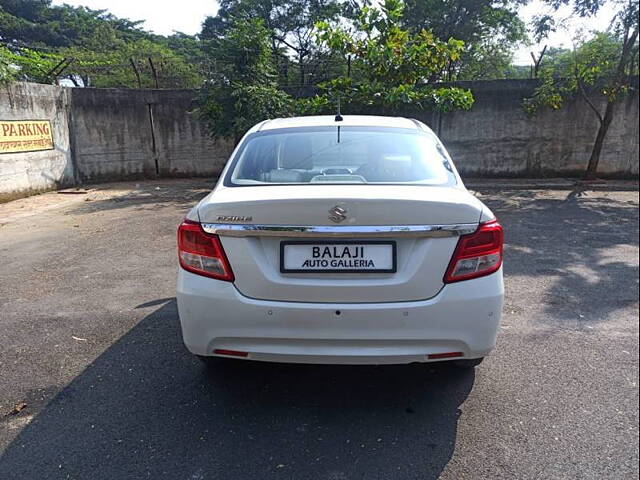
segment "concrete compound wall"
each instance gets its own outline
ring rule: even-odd
[[[574,99],[559,110],[543,109],[534,116],[527,115],[522,107],[523,98],[533,94],[536,83],[529,80],[521,81],[504,81],[464,82],[460,86],[473,90],[476,102],[471,110],[447,113],[439,118],[438,114],[425,116],[428,123],[442,138],[462,174],[470,176],[523,176],[530,177],[579,175],[585,171],[599,125],[597,118],[582,99]],[[609,129],[601,156],[598,172],[603,176],[624,177],[638,176],[639,141],[638,113],[638,94],[636,90],[616,106],[614,119]],[[603,113],[606,101],[603,96],[596,101]]]
[[[233,147],[229,141],[209,138],[204,127],[193,114],[197,92],[189,90],[72,89],[45,85],[18,83],[0,90],[0,120],[49,119],[53,125],[55,150],[25,153],[0,154],[0,199],[81,183],[163,176],[213,176],[220,172]],[[474,92],[476,103],[470,111],[442,114],[418,111],[412,114],[432,127],[443,139],[463,176],[500,176],[527,177],[576,175],[584,171],[598,126],[596,118],[584,102],[577,100],[558,111],[544,110],[531,119],[522,109],[522,99],[533,92],[535,81],[503,81],[461,83]],[[638,176],[638,90],[617,105],[615,118],[606,139],[599,171],[606,176],[633,177]]]
[[[87,182],[105,181],[132,178],[146,178],[158,176],[194,176],[215,175],[221,171],[233,148],[229,141],[209,137],[203,125],[193,116],[195,91],[191,90],[136,90],[114,89],[73,89],[73,106],[72,113],[74,150],[80,179]]]
[[[73,158],[70,150],[69,133],[69,121],[71,98],[70,90],[47,85],[17,83],[9,87],[0,87],[0,120],[50,120],[55,149],[43,151],[23,153],[0,153],[0,201],[20,196],[24,194],[54,189],[74,182]]]

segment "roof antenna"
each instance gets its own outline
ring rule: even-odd
[[[343,117],[341,116],[340,109],[340,96],[338,93],[337,102],[337,114],[335,117],[335,121],[338,122],[343,121]]]

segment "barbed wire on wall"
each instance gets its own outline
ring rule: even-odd
[[[95,63],[95,58],[91,59],[66,56],[67,52],[49,47],[13,41],[8,42],[0,40],[0,45],[8,49],[16,56],[28,56],[34,52],[42,57],[43,67],[33,62],[36,73],[26,71],[22,74],[23,79],[45,83],[58,83],[62,80],[81,87],[100,85],[112,87],[147,88],[187,88],[197,86],[209,80],[223,76],[234,65],[219,59],[210,61],[205,58],[199,62],[191,62],[173,57],[160,56],[156,54],[134,56],[117,62],[107,61],[103,64]],[[347,59],[323,58],[306,61],[301,64],[289,58],[277,56],[274,62],[275,70],[274,80],[280,87],[292,89],[312,86],[335,77],[336,75],[349,73],[350,65]]]

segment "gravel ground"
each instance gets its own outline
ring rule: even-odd
[[[0,479],[78,479],[161,478],[198,480],[248,478],[271,479],[634,479],[638,477],[638,191],[541,190],[473,186],[499,217],[506,229],[506,303],[497,350],[474,373],[430,366],[363,367],[241,364],[208,373],[182,346],[175,304],[175,227],[183,215],[211,186],[204,179],[99,185],[82,194],[46,194],[0,205]]]

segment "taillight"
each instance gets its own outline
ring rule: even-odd
[[[480,224],[473,234],[464,235],[459,238],[457,246],[444,277],[444,283],[450,283],[479,277],[491,274],[498,270],[502,264],[503,250],[503,230],[500,224],[496,220]]]
[[[248,357],[248,352],[239,351],[223,349],[214,349],[213,353],[218,355],[222,355],[240,357]]]
[[[233,282],[234,277],[220,241],[216,235],[208,234],[202,230],[200,223],[184,219],[178,229],[178,251],[180,266],[189,272],[221,280]]]

